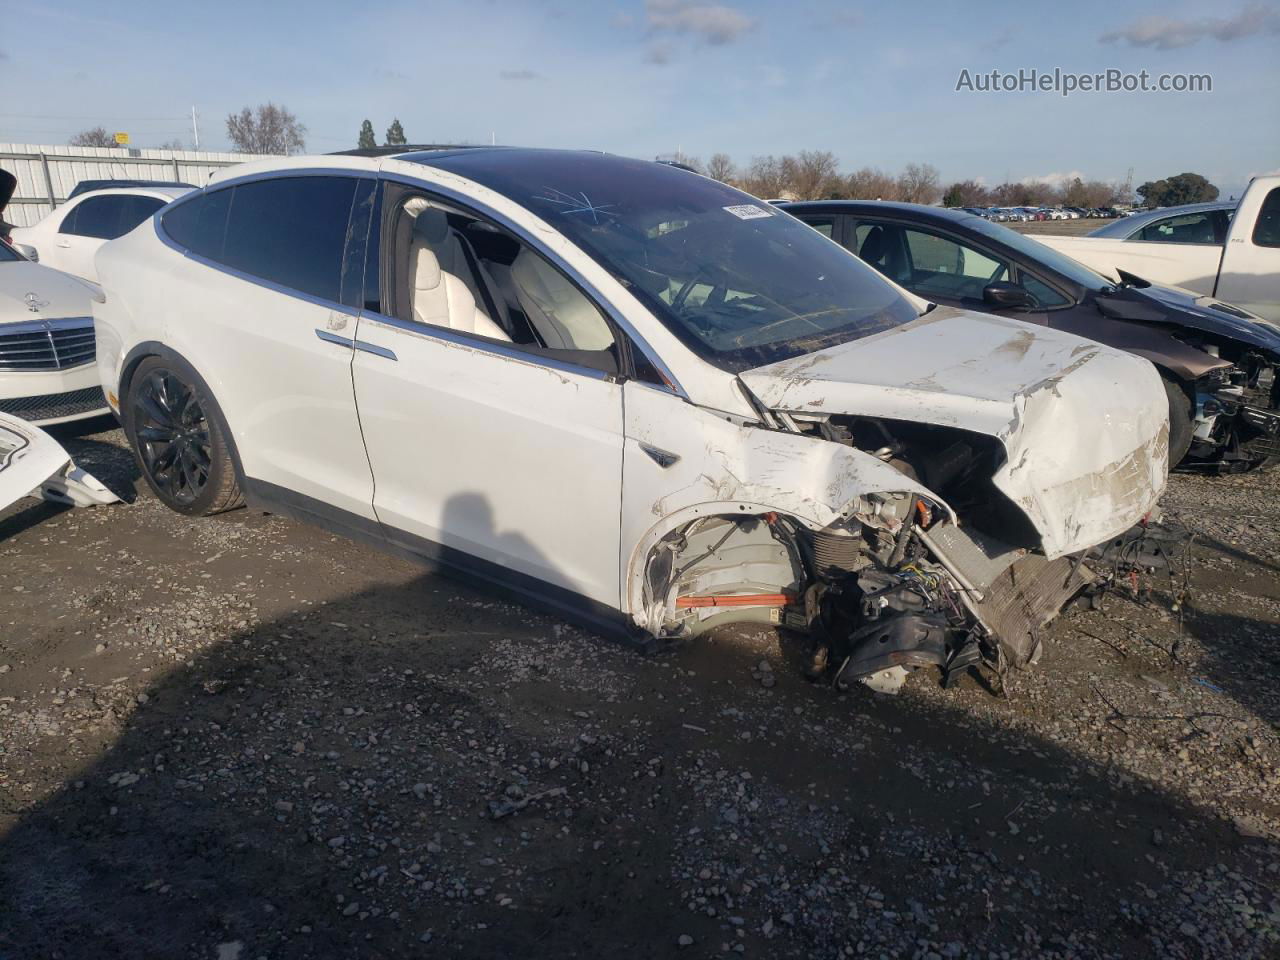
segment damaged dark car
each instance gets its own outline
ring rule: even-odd
[[[1206,471],[1235,472],[1272,466],[1280,461],[1280,328],[1236,306],[1182,289],[1157,285],[1123,272],[1118,284],[1032,238],[963,211],[880,201],[820,201],[780,205],[788,212],[830,237],[905,289],[932,302],[1009,317],[1069,332],[1149,359],[1159,370],[1170,402],[1169,464]]]

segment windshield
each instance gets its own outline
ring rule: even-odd
[[[1076,284],[1096,292],[1114,287],[1114,283],[1081,263],[1025,235],[1000,224],[977,218],[965,221],[965,226],[1002,243],[1029,259],[1045,266]]]
[[[20,261],[24,259],[4,241],[0,239],[0,262]]]
[[[526,150],[478,150],[454,154],[423,154],[405,157],[465,176],[508,197],[553,225],[619,280],[695,353],[726,370],[737,371],[792,357],[882,331],[915,320],[917,309],[878,273],[811,228],[770,205],[713,180],[661,164],[591,153]]]

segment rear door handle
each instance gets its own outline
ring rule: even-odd
[[[317,337],[323,341],[343,346],[351,349],[355,343],[352,338],[342,336],[327,330],[317,328],[314,331]]]
[[[394,351],[388,348],[357,339],[354,342],[355,349],[394,361],[398,359]]]
[[[60,239],[56,241],[56,246],[63,248],[69,248],[71,245],[70,240]]]

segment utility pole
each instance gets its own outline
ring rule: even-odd
[[[193,132],[194,149],[199,152],[200,148],[197,113],[194,104],[191,109],[191,113]]]

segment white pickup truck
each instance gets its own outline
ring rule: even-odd
[[[1154,283],[1182,287],[1199,294],[1228,302],[1275,323],[1280,323],[1280,174],[1254,178],[1227,224],[1225,239],[1179,230],[1176,226],[1158,231],[1136,229],[1127,237],[1089,235],[1077,237],[1036,235],[1036,239],[1119,282],[1123,272]],[[1123,220],[1106,228],[1109,234],[1123,225]],[[1158,212],[1178,216],[1178,207]]]

